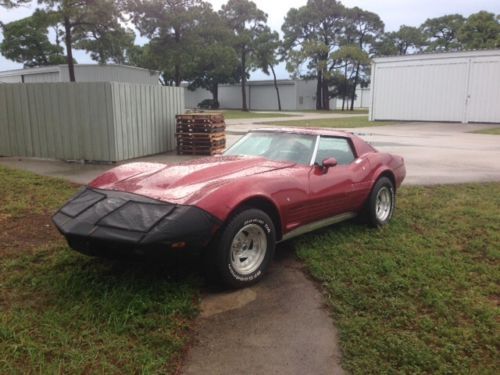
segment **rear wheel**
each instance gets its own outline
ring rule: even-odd
[[[275,230],[273,222],[265,212],[257,209],[249,208],[238,213],[232,217],[222,231],[218,240],[210,255],[218,275],[223,282],[227,285],[238,288],[245,287],[254,283],[260,280],[269,266],[274,255],[275,245]]]
[[[380,227],[387,224],[389,222],[393,215],[395,207],[395,193],[392,181],[386,177],[381,177],[375,184],[370,195],[368,203],[368,219],[371,226]]]

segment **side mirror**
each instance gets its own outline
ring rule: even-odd
[[[327,170],[332,167],[334,167],[338,164],[337,160],[333,157],[329,157],[331,158],[324,159],[322,162],[322,167],[326,170]]]

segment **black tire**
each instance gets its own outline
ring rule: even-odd
[[[392,181],[386,177],[381,177],[376,182],[371,192],[367,205],[367,218],[370,225],[374,227],[381,227],[387,224],[393,216],[395,208],[395,190]]]
[[[247,287],[259,281],[264,275],[274,256],[276,237],[274,223],[266,213],[257,209],[249,208],[241,211],[233,216],[222,229],[206,259],[206,267],[215,269],[219,279],[226,285],[235,288]],[[242,244],[233,250],[233,240],[237,244]]]

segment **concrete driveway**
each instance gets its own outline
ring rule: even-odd
[[[202,311],[197,321],[195,340],[187,356],[183,372],[187,374],[232,374],[236,373],[255,374],[259,373],[280,374],[337,374],[342,372],[336,331],[327,311],[324,307],[321,293],[301,270],[301,264],[295,260],[292,241],[278,246],[277,256],[268,276],[256,286],[235,292],[207,290],[203,293],[201,306]],[[380,150],[400,154],[405,158],[408,172],[405,184],[428,184],[482,181],[500,181],[500,136],[472,134],[466,132],[490,126],[434,123],[408,123],[398,125],[367,128],[347,129],[358,134]],[[77,183],[85,183],[113,165],[90,165],[70,164],[58,161],[35,160],[15,158],[0,158],[0,164],[31,171],[45,175],[61,177]],[[253,123],[228,124],[228,143],[232,144],[250,128],[260,126]],[[180,157],[174,154],[166,154],[139,159],[145,161],[172,162],[185,160],[193,157]]]
[[[355,133],[383,152],[395,153],[404,157],[407,168],[407,176],[403,184],[422,185],[493,181],[500,181],[500,136],[469,133],[476,130],[493,127],[500,127],[500,125],[482,124],[436,123],[402,123],[397,125],[363,128],[353,128],[339,129]],[[228,126],[228,132],[234,136],[244,134],[251,128],[265,128],[266,125],[251,124]]]

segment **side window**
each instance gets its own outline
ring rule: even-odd
[[[344,138],[328,137],[321,136],[319,144],[317,154],[315,162],[321,164],[323,160],[328,158],[333,157],[337,160],[338,164],[349,164],[355,160],[354,154],[350,144],[348,140]]]

